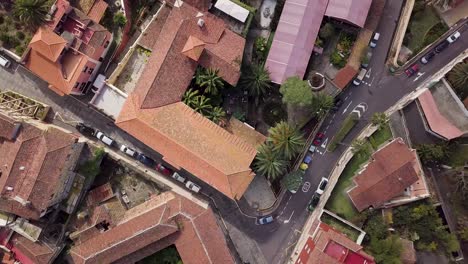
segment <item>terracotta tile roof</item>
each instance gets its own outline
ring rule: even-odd
[[[36,264],[47,264],[51,263],[58,248],[55,248],[41,241],[33,242],[26,238],[22,236],[15,233],[10,240],[11,243],[15,249],[13,251],[19,251],[31,261]]]
[[[51,30],[47,27],[43,27],[38,29],[38,30],[31,40],[30,45],[29,43],[30,48],[34,50],[52,62],[56,62],[64,48],[66,47],[67,41],[61,37],[56,34]]]
[[[99,22],[103,16],[108,6],[108,4],[103,0],[95,0],[93,5],[92,6],[89,11],[85,12],[89,18],[91,18],[94,22],[99,23]]]
[[[0,188],[1,192],[0,209],[30,219],[38,219],[43,211],[47,209],[52,199],[63,190],[57,190],[57,184],[58,180],[68,174],[63,171],[68,169],[65,165],[76,141],[76,137],[53,128],[43,131],[28,124],[23,124],[19,134],[15,141],[5,141],[0,144],[0,161],[1,167]],[[30,205],[22,205],[21,200],[30,202]]]
[[[18,130],[20,126],[20,123],[16,122],[12,119],[4,115],[0,115],[0,142],[2,138],[4,139],[11,140],[15,138]]]
[[[110,183],[106,183],[93,189],[89,191],[86,201],[88,206],[96,205],[102,202],[106,201],[111,198],[114,197],[114,194],[111,186]]]
[[[146,202],[127,211],[122,219],[107,231],[98,234],[94,237],[81,243],[75,241],[75,245],[70,250],[72,263],[109,263],[125,259],[129,262],[134,262],[145,256],[139,250],[144,250],[149,246],[153,246],[161,240],[166,247],[168,239],[175,244],[184,263],[234,263],[226,244],[222,233],[218,226],[211,210],[202,208],[186,199],[171,192],[166,192],[152,198]],[[145,255],[156,253],[147,251]]]
[[[204,50],[205,43],[197,38],[193,36],[189,36],[181,52],[188,57],[195,61],[198,61]]]
[[[449,140],[459,137],[464,133],[449,121],[446,117],[441,114],[433,97],[430,91],[431,90],[427,90],[418,97],[418,100],[424,113],[424,115],[431,130],[441,136]]]
[[[180,100],[192,80],[197,64],[194,60],[181,53],[190,37],[198,39],[206,45],[199,61],[201,66],[219,68],[221,77],[232,84],[236,84],[240,73],[240,60],[245,43],[244,39],[226,29],[223,21],[208,13],[203,14],[187,4],[179,8],[173,8],[154,45],[153,51],[133,93],[129,96],[116,122],[118,126],[164,156],[165,160],[177,168],[183,168],[231,198],[240,199],[254,176],[249,166],[256,154],[256,147],[261,140],[262,143],[265,137],[250,135],[250,139],[241,137],[242,133],[237,134],[228,132],[194,111],[183,103]],[[204,21],[204,26],[200,27],[197,23],[201,17]]]
[[[210,7],[212,1],[210,0],[187,0],[183,1],[179,0],[171,0],[167,1],[171,6],[175,6],[174,5],[176,1],[180,3],[181,2],[186,3],[184,4],[189,5],[201,11],[206,12]]]
[[[138,44],[144,47],[144,48],[152,50],[153,46],[154,48],[155,43],[159,38],[159,36],[166,20],[170,13],[171,9],[171,8],[166,5],[163,5],[160,10],[159,13],[155,19],[148,27],[139,41]]]
[[[362,211],[371,206],[377,208],[382,205],[387,201],[403,193],[404,189],[418,181],[418,173],[415,169],[414,164],[416,162],[414,152],[408,148],[401,138],[397,138],[390,143],[373,154],[371,160],[362,172],[355,176],[353,180],[356,185],[347,193],[358,211]]]
[[[356,75],[359,72],[349,65],[347,65],[339,71],[333,81],[338,88],[343,89],[351,82]]]
[[[400,258],[402,264],[415,264],[417,260],[416,253],[414,246],[414,243],[411,241],[406,239],[400,238],[400,240],[402,244],[402,248],[403,248]]]

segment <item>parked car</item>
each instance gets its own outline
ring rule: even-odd
[[[109,146],[111,146],[115,144],[115,141],[111,138],[107,136],[103,133],[99,131],[98,130],[96,134],[96,138],[97,138],[105,144]]]
[[[144,165],[151,168],[154,168],[156,164],[156,162],[152,159],[141,153],[140,153],[137,158],[138,161]]]
[[[164,175],[166,176],[170,176],[173,172],[172,170],[166,167],[160,163],[159,162],[156,166],[156,170],[160,172]]]
[[[342,106],[343,102],[341,99],[342,98],[336,97],[334,100],[334,105],[331,109],[332,112],[334,112],[338,111],[341,106]]]
[[[84,135],[90,136],[91,137],[95,135],[95,129],[82,123],[79,123],[75,125],[75,127],[78,131]]]
[[[427,53],[427,54],[422,57],[420,61],[422,62],[420,63],[426,64],[432,60],[436,53],[434,50],[432,50]]]
[[[436,53],[440,53],[447,48],[450,43],[448,40],[445,40],[442,42],[438,45],[437,45],[435,49]]]
[[[311,153],[314,153],[316,151],[317,147],[312,144],[311,145],[309,148],[309,152]]]
[[[309,201],[308,207],[307,207],[310,212],[311,212],[315,209],[318,204],[320,200],[320,196],[316,193],[314,193],[312,197],[310,203]]]
[[[321,144],[325,136],[325,134],[320,132],[315,136],[314,142],[313,140],[313,145],[317,146]]]
[[[452,43],[456,41],[461,35],[461,33],[457,31],[455,32],[446,39],[449,43]]]
[[[316,193],[320,195],[322,195],[327,185],[328,181],[328,179],[323,177],[322,177],[321,181],[317,188]]]
[[[181,176],[176,172],[174,172],[171,177],[176,180],[182,183],[185,183],[186,180],[187,179]]]
[[[362,68],[359,73],[357,77],[353,80],[353,84],[357,86],[360,85],[365,76],[367,72],[367,70],[363,68]]]
[[[257,219],[257,224],[262,225],[272,223],[274,219],[273,216],[269,215],[271,216],[265,216]]]
[[[361,60],[361,67],[365,69],[369,68],[368,67],[373,54],[371,50],[369,48],[367,52],[365,55],[365,57],[362,57]]]
[[[124,145],[121,145],[120,150],[122,152],[134,158],[137,158],[139,153],[134,150]]]
[[[187,188],[192,191],[198,193],[201,189],[202,188],[198,185],[190,181],[187,181],[186,186],[185,184],[186,188]]]
[[[376,32],[375,32],[373,37],[370,42],[369,46],[373,48],[375,48],[377,45],[378,39],[379,41],[380,33]]]
[[[405,74],[409,77],[413,76],[413,75],[419,71],[419,66],[416,64],[415,64],[411,66],[405,70]]]
[[[312,156],[308,154],[304,157],[303,162],[304,163],[308,165],[310,164],[312,160]]]
[[[2,56],[0,56],[0,65],[5,68],[9,68],[11,64],[11,62],[9,60]]]

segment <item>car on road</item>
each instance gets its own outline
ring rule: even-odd
[[[419,66],[416,64],[415,64],[411,66],[405,70],[405,75],[406,73],[407,77],[411,77],[412,76],[419,71]]]
[[[311,145],[309,148],[309,152],[311,153],[314,153],[316,151],[317,147],[312,144]]]
[[[187,188],[192,191],[196,193],[198,193],[201,189],[201,187],[200,186],[196,184],[191,181],[187,181],[186,186],[185,184],[186,188]]]
[[[153,168],[155,167],[156,163],[153,159],[141,153],[137,156],[137,160],[144,165],[148,167]]]
[[[186,180],[187,179],[181,176],[176,172],[174,172],[171,177],[176,180],[182,183],[185,183]]]
[[[109,146],[113,146],[115,143],[115,141],[111,138],[107,136],[103,133],[99,131],[97,131],[96,134],[96,138],[97,138],[105,144]]]
[[[173,172],[172,170],[166,167],[160,163],[158,163],[155,168],[156,170],[160,172],[164,175],[166,176],[170,176]]]
[[[365,76],[367,72],[367,70],[363,68],[360,71],[360,72],[357,77],[353,80],[353,84],[357,86],[360,85]]]
[[[120,148],[120,151],[126,154],[131,157],[136,158],[138,157],[138,152],[137,152],[134,150],[122,144]]]
[[[379,41],[380,33],[376,32],[375,32],[373,37],[371,41],[370,42],[369,46],[373,48],[375,48],[377,45],[378,39]]]
[[[420,61],[422,62],[420,63],[426,64],[432,60],[436,53],[434,50],[432,50],[427,53],[427,54],[422,57]]]
[[[336,97],[334,100],[334,105],[331,109],[332,112],[334,112],[338,111],[341,106],[342,106],[343,102],[341,99],[342,98]]]
[[[311,212],[315,209],[318,204],[320,200],[320,195],[319,195],[316,193],[314,193],[307,207],[307,209]]]
[[[315,137],[315,139],[313,141],[313,145],[317,146],[320,145],[325,137],[325,134],[321,132],[319,132]]]
[[[96,131],[95,129],[82,123],[79,123],[75,125],[75,127],[78,131],[84,135],[90,136],[91,137],[95,135]]]
[[[450,43],[448,40],[445,40],[442,42],[438,45],[437,45],[435,49],[436,53],[440,53],[447,48]]]
[[[11,64],[11,62],[9,60],[2,56],[0,56],[0,65],[5,68],[9,68]]]
[[[274,219],[273,216],[269,215],[271,216],[265,216],[257,219],[257,224],[262,225],[268,224],[273,222]]]
[[[316,193],[320,195],[322,195],[328,183],[328,179],[323,177],[322,177],[321,181],[317,188]]]
[[[461,36],[460,32],[457,31],[455,32],[446,39],[449,43],[453,43],[454,42]]]

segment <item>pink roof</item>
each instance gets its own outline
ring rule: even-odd
[[[327,5],[328,0],[318,0],[314,1],[302,0],[287,0],[283,10],[265,66],[269,69],[271,78],[273,82],[280,84],[289,77],[296,76],[303,78],[314,46]]]
[[[418,98],[419,101],[429,126],[432,131],[444,137],[449,140],[459,137],[464,134],[462,131],[452,124],[440,113],[432,95],[430,91],[428,90],[421,94]]]
[[[372,0],[329,0],[325,15],[327,16],[346,21],[362,28],[364,26],[367,16]]]

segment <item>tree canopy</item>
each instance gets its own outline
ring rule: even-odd
[[[393,235],[383,239],[373,239],[370,243],[369,249],[377,264],[397,264],[401,263],[400,258],[403,248],[400,240],[398,236]]]
[[[45,0],[15,0],[14,3],[13,13],[21,22],[25,24],[29,27],[34,31],[38,27],[42,25],[46,22],[46,17],[49,11],[50,7],[49,1]]]
[[[291,126],[285,121],[281,121],[273,127],[269,129],[269,136],[267,140],[272,146],[274,151],[276,151],[288,160],[289,160],[295,155],[299,153],[302,149],[305,143],[305,140],[303,136],[295,127]]]
[[[299,106],[311,106],[313,97],[312,91],[310,87],[306,81],[302,80],[299,77],[295,76],[287,79],[285,81],[280,88],[280,92],[283,96],[283,102]]]
[[[284,179],[284,184],[287,189],[291,191],[297,191],[300,187],[302,185],[303,175],[304,177],[304,172],[300,170],[298,170],[288,173]]]
[[[274,151],[272,145],[267,143],[265,143],[259,146],[257,155],[255,159],[254,170],[258,173],[265,176],[270,180],[274,180],[281,176],[286,170],[287,163],[280,155],[278,152]]]
[[[418,146],[417,147],[417,152],[420,158],[424,163],[435,162],[439,162],[449,157],[450,153],[450,149],[448,145],[446,144],[422,144]]]

